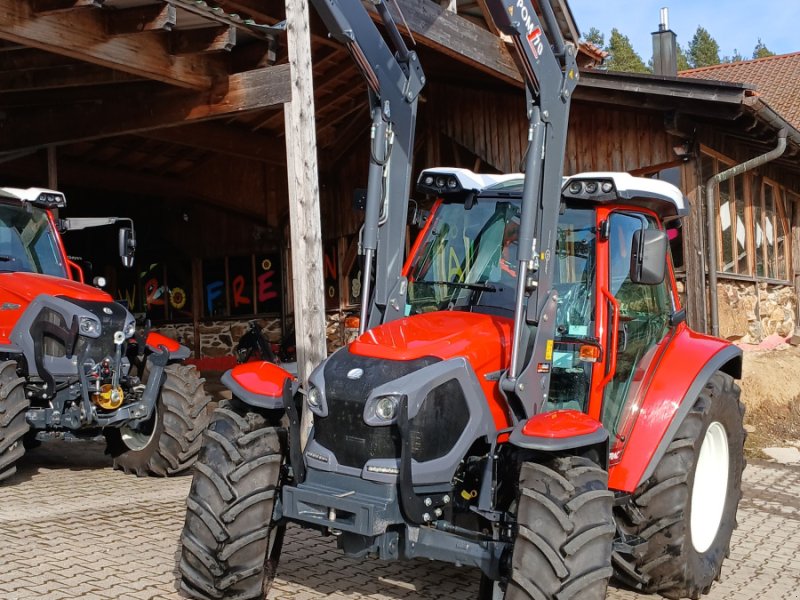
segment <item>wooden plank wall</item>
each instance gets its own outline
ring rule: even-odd
[[[428,101],[425,107],[429,121],[435,123],[443,134],[471,151],[488,165],[501,172],[518,172],[527,143],[527,122],[524,99],[519,91],[465,90],[445,85],[433,85],[428,93]],[[674,159],[669,136],[665,131],[661,115],[614,108],[586,102],[576,102],[572,105],[565,161],[565,173],[598,170],[628,171]],[[467,97],[468,101],[452,103],[452,97]]]

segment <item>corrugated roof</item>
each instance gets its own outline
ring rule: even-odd
[[[755,86],[757,94],[763,99],[796,129],[800,129],[800,52],[704,67],[680,72],[678,76],[699,79],[747,83]]]

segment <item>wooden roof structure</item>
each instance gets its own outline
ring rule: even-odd
[[[284,0],[0,0],[0,177],[20,185],[46,182],[42,156],[46,148],[50,167],[50,185],[80,185],[167,197],[191,198],[225,207],[225,198],[211,197],[206,185],[192,176],[220,159],[247,160],[286,170],[283,103],[290,99]],[[444,80],[466,79],[490,86],[521,85],[519,74],[505,43],[490,28],[484,1],[450,3],[455,12],[430,0],[397,0],[403,14],[397,22],[406,23],[429,74]],[[349,151],[368,127],[364,83],[343,47],[330,39],[313,9],[310,14],[318,147],[322,167]]]
[[[227,152],[283,165],[283,154],[264,143],[264,138],[282,134],[283,120],[280,105],[289,98],[282,0],[5,0],[0,3],[0,161],[44,147],[80,144],[65,154],[72,158],[108,156],[114,165],[178,175],[208,152]],[[453,12],[430,0],[398,0],[419,52],[429,54],[430,71],[442,70],[452,76],[453,58],[464,77],[490,76],[486,81],[522,85],[511,54],[493,31],[485,0],[449,2]],[[320,147],[322,151],[348,137],[353,115],[364,107],[360,77],[343,48],[327,37],[323,26],[312,10],[311,23]],[[119,136],[136,136],[106,144],[95,141]],[[184,148],[168,148],[165,144],[176,144]]]

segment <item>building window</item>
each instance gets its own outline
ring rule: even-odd
[[[789,225],[785,208],[786,190],[775,182],[759,176],[753,172],[748,172],[722,182],[717,187],[715,197],[716,219],[717,269],[719,273],[779,281],[788,281],[790,260]],[[702,181],[733,166],[734,162],[708,149],[704,149],[701,158],[700,168]]]

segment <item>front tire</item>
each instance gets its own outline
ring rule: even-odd
[[[235,399],[222,402],[213,415],[213,422],[206,433],[187,502],[187,512],[181,538],[182,550],[179,566],[182,577],[181,589],[191,598],[204,599],[233,598],[244,600],[264,598],[274,580],[286,525],[276,526],[272,520],[275,496],[278,491],[286,437],[285,430],[274,426],[264,415],[254,412]]]
[[[24,378],[18,377],[16,370],[18,365],[13,361],[1,361],[0,366],[0,482],[13,475],[16,471],[16,464],[25,453],[24,439],[29,429],[25,414],[29,404],[25,396],[24,387]]]
[[[193,365],[171,364],[164,368],[165,377],[152,417],[137,428],[124,427],[106,430],[108,453],[112,455],[114,468],[141,476],[147,475],[164,476],[176,475],[186,471],[195,463],[199,452],[203,433],[209,423],[208,404],[210,399],[205,392],[202,379]]]
[[[707,383],[675,435],[651,477],[617,512],[617,522],[621,533],[641,539],[645,551],[615,555],[616,576],[625,583],[648,593],[659,593],[668,598],[698,598],[709,591],[714,581],[719,579],[723,561],[728,555],[741,493],[741,481],[744,464],[743,449],[745,434],[743,427],[744,405],[739,401],[740,390],[729,375],[718,371]]]
[[[607,488],[608,474],[600,466],[587,458],[571,456],[555,458],[542,463],[525,462],[520,472],[516,538],[514,543],[505,594],[499,582],[490,583],[484,578],[481,588],[482,598],[513,600],[601,600],[605,598],[608,580],[611,575],[611,549],[615,529],[612,516],[613,495]]]

